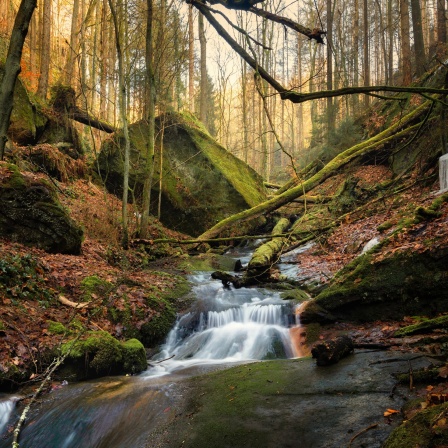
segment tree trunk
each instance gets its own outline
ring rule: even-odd
[[[359,86],[359,69],[358,71],[359,63],[359,36],[360,32],[359,15],[359,0],[354,0],[354,12],[353,35],[353,86]],[[358,110],[359,98],[356,94],[352,99],[353,109],[353,113],[356,114]]]
[[[248,265],[246,275],[249,277],[263,277],[269,274],[269,269],[277,260],[278,254],[280,254],[283,248],[287,246],[289,242],[289,239],[284,237],[275,237],[270,240],[256,249]],[[290,227],[290,221],[286,218],[281,218],[272,231],[272,235],[282,234]]]
[[[40,74],[37,93],[43,98],[46,99],[47,95],[49,81],[49,77],[51,38],[51,26],[52,4],[52,0],[44,0],[42,15],[43,13],[41,46],[41,53]]]
[[[148,140],[146,152],[145,175],[142,204],[142,216],[140,234],[142,238],[146,238],[149,230],[149,220],[152,184],[154,175],[155,134],[155,106],[156,100],[154,66],[153,43],[153,7],[154,9],[153,0],[147,0],[147,17],[146,40],[146,92],[147,90],[146,100],[147,104]]]
[[[189,105],[189,110],[194,113],[194,35],[193,12],[193,8],[190,3],[188,6],[188,49],[189,61],[188,65],[189,69],[188,83]]]
[[[7,140],[7,133],[9,126],[13,105],[13,99],[15,84],[21,69],[20,65],[24,43],[32,16],[37,4],[37,0],[22,0],[15,19],[5,64],[4,76],[0,86],[0,160],[4,159],[4,151]]]
[[[207,86],[208,82],[207,75],[207,63],[206,58],[207,56],[205,31],[203,15],[200,13],[198,17],[199,34],[200,48],[200,93],[199,116],[200,120],[205,124],[207,121]]]
[[[363,63],[364,86],[370,86],[370,66],[369,37],[369,31],[368,8],[368,0],[363,0],[363,56],[364,54]],[[370,102],[370,98],[367,94],[364,97],[364,106],[369,107]]]
[[[73,86],[73,83],[76,71],[76,60],[78,48],[79,41],[78,36],[78,32],[80,5],[80,0],[74,0],[73,5],[73,12],[71,26],[70,41],[68,51],[66,64],[65,69],[65,73],[64,84],[67,85]]]
[[[419,0],[411,0],[412,25],[413,29],[414,39],[415,64],[416,70],[416,74],[420,77],[425,71],[426,60],[425,53],[423,33],[421,8]]]
[[[122,48],[124,41],[123,27],[119,25],[126,21],[122,16],[123,10],[121,0],[117,0],[118,11],[116,11],[113,0],[108,0],[114,24],[115,32],[115,41],[118,64],[119,95],[120,115],[123,128],[123,134],[125,142],[123,181],[122,212],[122,244],[123,248],[127,249],[129,243],[128,224],[127,205],[128,201],[129,183],[130,155],[130,141],[128,127],[128,122],[126,113],[127,97],[127,92],[124,65],[124,58]]]
[[[411,84],[412,80],[411,56],[410,37],[410,32],[409,11],[408,0],[400,0],[400,20],[401,42],[402,70],[402,84],[407,85]]]
[[[333,46],[332,37],[333,19],[332,4],[332,0],[327,0],[327,53],[327,90],[333,90]],[[332,132],[334,131],[335,125],[335,116],[333,108],[333,98],[327,98],[327,140]]]
[[[445,0],[437,0],[437,41],[439,44],[443,44],[447,43],[447,38],[446,17],[446,13]]]

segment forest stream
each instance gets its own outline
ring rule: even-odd
[[[278,292],[252,288],[224,288],[221,282],[210,278],[210,272],[199,272],[190,277],[197,300],[188,312],[179,317],[160,352],[150,360],[148,370],[138,376],[114,377],[57,386],[32,408],[20,437],[20,446],[28,448],[94,448],[205,446],[220,448],[225,446],[258,447],[342,447],[358,431],[373,423],[381,421],[374,434],[359,438],[352,446],[378,447],[393,426],[390,422],[382,422],[382,411],[389,407],[400,408],[404,397],[392,396],[395,383],[389,371],[406,370],[408,363],[405,355],[376,352],[361,352],[329,368],[318,368],[310,358],[299,358],[301,342],[290,336],[296,327],[294,305],[281,299]],[[234,366],[228,370],[230,376],[242,374],[253,383],[255,394],[239,408],[237,401],[250,392],[241,389],[233,398],[216,391],[227,405],[235,399],[235,413],[219,410],[229,420],[224,435],[217,429],[208,434],[201,427],[210,418],[216,423],[216,416],[201,415],[214,400],[204,381],[217,375],[227,375],[223,369]],[[17,396],[0,396],[0,448],[11,446],[12,434],[8,430],[17,420],[23,409],[22,405],[14,406]],[[234,252],[228,255],[247,263],[249,253]],[[217,382],[222,385],[230,381],[244,381],[217,377]],[[206,394],[208,401],[206,407],[197,403]],[[229,386],[229,395],[243,384]],[[190,379],[205,373],[196,384]],[[418,363],[426,366],[423,357]],[[200,434],[194,430],[197,422]],[[263,377],[258,371],[264,369]]]

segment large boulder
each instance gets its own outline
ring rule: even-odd
[[[372,253],[367,253],[359,257],[340,271],[331,282],[330,286],[318,295],[314,300],[310,301],[300,315],[302,323],[317,322],[328,322],[337,320],[362,321],[373,321],[381,319],[400,319],[407,315],[435,315],[439,313],[448,311],[448,278],[447,273],[448,247],[428,249],[422,252],[415,252],[409,249],[393,253],[386,257],[375,260]]]
[[[156,120],[157,136],[161,131],[161,123],[164,123],[163,152],[162,165],[160,161],[160,144],[158,140],[154,164],[154,181],[151,195],[153,212],[157,212],[157,203],[159,192],[159,179],[162,174],[162,209],[161,220],[165,226],[196,236],[226,217],[256,205],[266,199],[266,194],[261,177],[253,169],[230,153],[208,134],[202,124],[189,114],[169,112]],[[109,191],[121,196],[123,179],[123,154],[124,142],[122,133],[118,133],[102,145],[97,164]],[[147,125],[143,120],[130,126],[131,152],[130,185],[134,195],[138,199],[143,189],[144,169],[148,130]]]
[[[53,253],[80,254],[83,231],[69,216],[67,212],[59,203],[55,192],[51,184],[33,175],[25,175],[19,172],[17,166],[0,161],[0,234],[8,239],[40,248]]]
[[[19,78],[15,85],[13,101],[13,108],[10,121],[12,121],[8,129],[8,137],[20,145],[31,145],[35,143],[47,122],[47,118],[40,112],[36,106],[30,99],[26,89]],[[4,75],[4,67],[0,65],[0,83]]]

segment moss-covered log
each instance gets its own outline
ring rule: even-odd
[[[420,127],[420,123],[411,125],[429,108],[431,101],[427,101],[408,114],[399,121],[380,133],[366,141],[358,144],[350,148],[339,154],[330,162],[317,173],[305,181],[283,193],[253,207],[231,216],[219,222],[200,236],[199,239],[209,239],[218,235],[223,231],[240,222],[247,221],[273,211],[299,197],[304,195],[331,176],[335,174],[340,168],[359,156],[364,156],[370,152],[379,149],[385,144],[395,139],[403,137]]]
[[[269,241],[256,249],[248,265],[247,272],[248,277],[258,276],[263,271],[270,267],[275,261],[282,249],[288,245],[290,239],[283,237],[274,237]],[[290,225],[289,219],[285,218],[281,218],[277,223],[272,232],[273,235],[280,234],[286,231]]]

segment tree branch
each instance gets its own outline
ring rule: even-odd
[[[259,16],[288,27],[301,34],[307,36],[310,40],[314,39],[318,43],[324,44],[322,37],[326,32],[317,28],[313,29],[308,28],[301,25],[295,22],[290,19],[256,7],[252,6],[249,11]]]
[[[190,2],[195,8],[199,10],[208,21],[215,29],[220,36],[229,44],[231,48],[243,58],[253,69],[259,73],[261,77],[267,81],[276,91],[282,93],[288,93],[286,88],[284,87],[277,81],[262,67],[236,42],[210,12],[206,5],[198,0],[191,0]]]
[[[437,94],[448,95],[448,89],[439,89],[428,87],[375,86],[346,87],[339,89],[306,93],[302,93],[292,90],[287,89],[272,76],[247,52],[237,43],[216,19],[205,4],[198,0],[188,0],[192,5],[201,12],[218,34],[229,44],[231,48],[245,60],[247,64],[251,67],[267,82],[278,92],[283,100],[288,100],[294,103],[302,103],[311,100],[357,94],[371,94],[374,92],[401,92],[421,94]],[[279,23],[287,24],[281,21],[287,19],[251,6],[250,11],[266,17]],[[296,31],[315,39],[316,30],[311,30],[296,24]],[[227,2],[216,2],[226,6]],[[291,27],[295,22],[290,21]],[[321,30],[317,30],[322,34]]]

